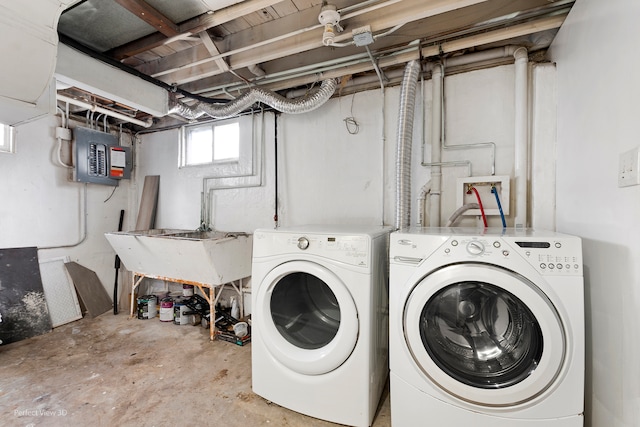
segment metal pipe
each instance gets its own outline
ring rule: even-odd
[[[527,119],[528,115],[528,53],[526,48],[522,47],[514,51],[515,63],[515,135],[514,139],[515,155],[514,167],[516,198],[515,221],[515,228],[527,228],[527,203],[528,193],[527,189],[528,173],[528,123]]]
[[[83,187],[83,191],[82,204],[79,203],[80,213],[80,217],[82,220],[82,225],[80,231],[81,235],[78,240],[74,243],[62,245],[46,246],[38,247],[38,250],[60,249],[65,248],[69,248],[76,247],[82,244],[87,239],[88,233],[88,226],[87,228],[88,220],[87,193],[88,184],[84,183]]]
[[[434,108],[432,108],[431,148],[431,177],[430,208],[429,225],[433,227],[440,227],[441,215],[441,199],[440,201],[442,176],[441,169],[441,161],[442,113],[441,108],[435,108],[436,100],[440,100],[442,96],[444,75],[444,68],[442,64],[438,62],[432,71],[432,82],[433,100]]]

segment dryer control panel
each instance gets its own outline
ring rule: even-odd
[[[319,257],[360,267],[369,267],[371,263],[371,251],[372,241],[370,236],[366,235],[327,234],[313,233],[291,233],[287,232],[273,233],[263,233],[256,230],[254,243],[269,248],[269,253],[273,255],[292,254]],[[266,239],[268,242],[262,241]]]
[[[299,251],[311,255],[324,257],[354,265],[366,267],[369,262],[369,240],[368,236],[322,235],[307,234],[309,235],[291,236],[288,240],[288,244],[296,246]]]

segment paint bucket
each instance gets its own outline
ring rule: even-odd
[[[147,295],[148,301],[148,318],[151,319],[156,317],[158,311],[157,304],[157,299],[155,295]]]
[[[185,300],[181,299],[174,303],[174,324],[179,325],[186,325],[191,324],[193,315],[185,313],[191,313],[191,309],[186,305]]]
[[[193,285],[183,284],[183,296],[189,297],[194,295],[194,287]]]
[[[165,322],[169,322],[173,321],[173,300],[168,297],[161,299],[160,306],[160,311],[159,318],[160,316],[160,321]]]
[[[149,317],[149,313],[148,309],[149,301],[148,296],[142,296],[137,298],[137,318],[143,320],[150,318]]]
[[[179,325],[181,325],[182,314],[185,310],[182,308],[186,306],[182,300],[178,300],[174,302],[173,313],[173,320],[174,324]]]

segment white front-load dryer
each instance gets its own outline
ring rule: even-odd
[[[255,393],[274,403],[312,417],[346,425],[367,427],[371,425],[388,375],[388,242],[390,229],[381,227],[306,226],[271,230],[256,230],[254,234],[252,277],[252,388]]]
[[[549,232],[503,229],[412,228],[392,233],[390,240],[390,385],[392,426],[397,427],[428,425],[454,427],[518,427],[583,427],[584,389],[584,299],[581,242],[578,237]]]

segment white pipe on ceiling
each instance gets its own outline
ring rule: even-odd
[[[299,35],[308,32],[323,28],[323,24],[313,24],[313,25],[284,34],[260,41],[253,44],[238,48],[212,56],[180,66],[158,72],[151,75],[152,77],[157,78],[167,74],[190,68],[224,58],[250,50],[261,47]],[[341,18],[343,20],[352,18],[360,15],[398,2],[400,0],[387,0],[385,2],[353,12]]]
[[[145,121],[140,120],[102,107],[66,96],[61,94],[56,95],[57,100],[81,107],[91,111],[96,112],[140,126],[147,128],[149,128],[153,123],[152,119]]]

